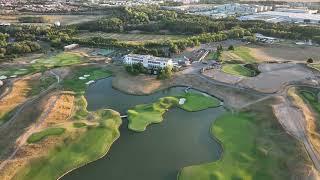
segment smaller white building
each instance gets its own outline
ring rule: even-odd
[[[75,49],[79,47],[79,44],[69,44],[71,45],[64,46],[64,50],[67,51]]]
[[[129,54],[124,56],[124,63],[130,65],[139,63],[143,64],[144,67],[149,68],[164,68],[170,66],[172,67],[173,65],[172,59],[168,58],[157,57],[149,55],[130,54]]]

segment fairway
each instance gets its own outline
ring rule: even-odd
[[[70,139],[70,138],[57,147],[49,151],[47,156],[42,157],[34,160],[29,163],[29,165],[23,167],[16,175],[13,179],[35,180],[36,179],[47,180],[56,179],[62,175],[67,171],[76,167],[78,167],[95,160],[105,155],[108,151],[112,144],[120,135],[119,131],[118,129],[122,122],[119,113],[111,110],[102,110],[91,114],[97,118],[99,123],[99,127],[93,127],[87,128],[84,132],[77,135],[76,138]],[[44,164],[51,164],[45,167]]]
[[[253,75],[253,71],[251,71],[251,70],[247,68],[242,65],[238,64],[226,64],[222,66],[222,71],[226,73],[238,76],[247,77],[252,77]]]
[[[76,37],[81,38],[99,37],[116,39],[120,41],[134,41],[138,42],[149,41],[159,41],[172,40],[176,40],[181,38],[185,38],[187,36],[181,35],[165,35],[147,34],[132,34],[112,33],[94,32],[90,32],[88,33],[82,33],[77,35]]]
[[[298,144],[287,135],[282,133],[282,129],[277,126],[275,121],[268,119],[270,116],[264,118],[257,116],[253,113],[246,113],[242,112],[235,114],[228,113],[216,120],[211,129],[211,134],[220,141],[223,147],[223,153],[221,159],[215,162],[200,165],[196,165],[183,168],[178,177],[178,180],[229,180],[233,179],[262,180],[277,180],[290,179],[291,175],[289,166],[283,164],[298,163],[294,162],[296,156],[299,151]],[[285,144],[280,144],[285,142]],[[300,156],[299,161],[301,161]]]

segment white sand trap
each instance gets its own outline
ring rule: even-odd
[[[0,86],[2,86],[4,84],[3,81],[0,80]]]
[[[9,77],[13,78],[17,77],[17,75],[12,75]]]
[[[79,77],[78,79],[83,80],[87,79],[84,77]]]
[[[94,80],[89,80],[91,81],[86,82],[86,85],[89,85],[95,82]]]
[[[186,99],[184,98],[180,98],[179,101],[179,105],[183,105],[185,103]]]
[[[0,75],[0,80],[4,80],[7,79],[7,76],[2,75],[1,77]]]
[[[90,75],[85,75],[82,77],[90,77]]]
[[[29,63],[33,64],[37,62],[37,60],[33,60]]]

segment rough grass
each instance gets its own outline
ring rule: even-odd
[[[32,96],[37,95],[42,91],[46,90],[48,87],[57,81],[55,77],[49,76],[47,77],[41,77],[39,81],[39,83],[36,83],[38,84],[32,86],[31,90],[28,92],[28,96]]]
[[[210,52],[206,57],[205,59],[208,60],[218,60],[219,59],[217,53],[215,52]]]
[[[310,66],[312,66],[312,67],[320,71],[320,64],[314,64]]]
[[[129,121],[128,128],[135,131],[142,132],[140,131],[145,131],[147,126],[150,124],[155,123],[159,123],[163,121],[163,115],[169,108],[178,104],[178,99],[175,97],[163,97],[165,98],[160,98],[157,102],[150,104],[137,105],[132,109],[128,110],[128,119]]]
[[[247,77],[252,77],[254,73],[254,72],[247,68],[242,65],[238,64],[226,64],[222,66],[222,71],[226,73],[238,76]]]
[[[50,136],[57,136],[62,134],[66,131],[65,130],[64,128],[50,128],[43,130],[39,132],[33,133],[27,140],[28,143],[35,143],[40,141]]]
[[[250,112],[240,112],[242,113],[234,114],[228,113],[216,120],[211,129],[211,134],[221,141],[223,148],[223,154],[220,160],[210,163],[199,165],[191,166],[183,168],[178,177],[179,180],[210,180],[215,179],[219,180],[236,179],[256,179],[263,180],[276,179],[280,180],[285,179],[290,179],[293,172],[290,172],[292,167],[296,168],[307,161],[306,158],[305,152],[301,150],[301,146],[283,131],[276,123],[269,114],[266,113],[262,115]]]
[[[62,84],[65,90],[73,91],[78,94],[84,94],[85,91],[88,85],[84,84],[87,82],[91,80],[95,80],[108,77],[112,75],[110,71],[104,69],[99,67],[82,67],[74,70],[74,74],[70,77],[66,79],[62,82]],[[84,80],[80,80],[79,77],[81,77],[85,75],[91,75]]]
[[[191,93],[189,92],[184,95],[180,97],[183,98],[187,99],[186,100],[184,104],[179,106],[181,107],[181,108],[187,111],[198,111],[203,110],[209,108],[213,108],[219,106],[221,102],[218,99],[208,95],[197,93]]]
[[[93,161],[101,157],[106,154],[110,148],[112,144],[120,135],[119,131],[118,129],[122,122],[119,113],[111,110],[102,110],[93,114],[98,120],[100,125],[96,127],[92,126],[82,133],[77,135],[72,138],[66,138],[62,144],[53,149],[49,151],[47,156],[34,160],[27,165],[19,171],[13,179],[36,180],[34,179],[49,180],[56,179],[62,175],[67,171],[85,164],[86,163]]]

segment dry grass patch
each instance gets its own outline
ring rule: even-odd
[[[0,125],[5,122],[9,118],[7,114],[8,113],[12,111],[18,106],[20,105],[27,100],[28,94],[31,90],[31,86],[30,85],[32,81],[40,75],[32,75],[34,76],[29,76],[16,81],[13,83],[11,91],[4,97],[0,101]]]

